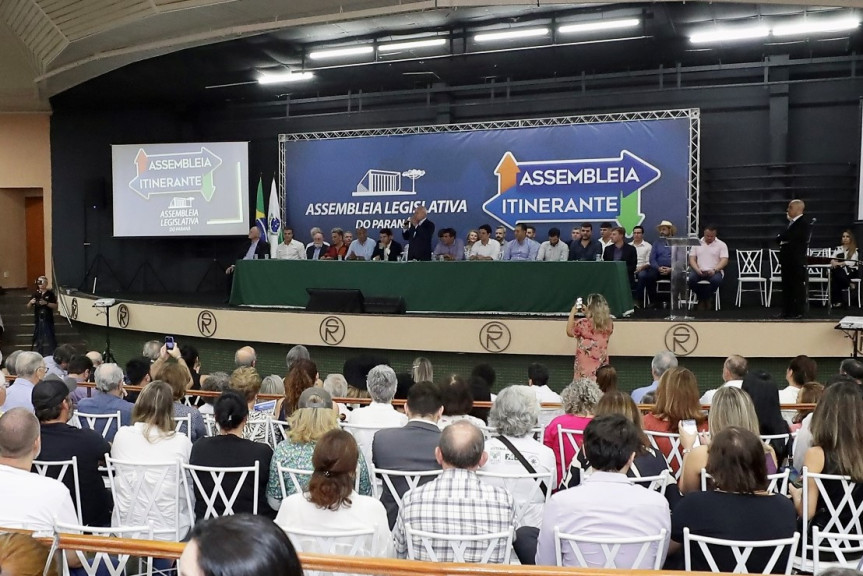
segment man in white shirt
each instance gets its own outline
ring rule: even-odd
[[[611,237],[611,235],[613,228],[612,224],[609,222],[604,222],[600,224],[600,236],[598,240],[602,248],[602,252],[604,252],[606,248],[614,243]]]
[[[40,425],[36,417],[25,409],[20,407],[11,409],[0,417],[0,492],[3,502],[0,508],[0,526],[41,531],[52,531],[56,522],[75,525],[79,524],[69,490],[64,484],[55,479],[38,475],[30,472],[33,461],[41,451]],[[75,552],[66,552],[70,566],[77,567],[81,565]]]
[[[724,361],[722,371],[723,387],[742,387],[743,379],[747,372],[748,368],[748,363],[746,359],[739,355],[731,355]],[[700,400],[701,404],[711,404],[717,389],[712,389],[705,392]]]
[[[688,282],[689,289],[697,295],[699,309],[705,310],[712,309],[714,302],[714,297],[724,277],[724,268],[728,265],[729,257],[728,248],[726,244],[717,238],[717,228],[711,224],[704,228],[704,235],[699,246],[693,248],[689,257],[690,272]],[[699,284],[706,280],[709,284]]]
[[[560,230],[556,227],[552,227],[548,233],[548,240],[544,242],[540,245],[536,260],[539,261],[567,261],[569,253],[569,246],[560,240]],[[580,238],[580,228],[579,231]]]
[[[284,230],[284,241],[277,247],[276,254],[276,259],[291,260],[306,260],[306,250],[304,245],[299,241],[294,238],[294,230],[287,226]]]
[[[535,394],[537,401],[540,405],[544,403],[561,403],[561,397],[548,386],[549,374],[549,370],[545,365],[538,363],[533,363],[528,366],[528,385]],[[553,419],[564,413],[561,407],[551,408],[543,408],[540,406],[540,410],[538,418],[538,424],[541,428],[545,429]]]
[[[636,276],[635,292],[636,296],[636,305],[643,301],[644,297],[645,283],[648,272],[647,272],[650,267],[650,257],[652,245],[644,239],[644,229],[641,225],[633,227],[633,240],[630,244],[636,249],[637,257],[635,276]]]
[[[368,427],[367,429],[346,427],[348,431],[352,433],[368,464],[373,462],[372,443],[375,432],[380,429],[387,428],[401,427],[408,423],[408,417],[404,414],[396,411],[392,404],[397,385],[397,378],[393,368],[382,364],[374,367],[369,371],[366,380],[367,388],[372,400],[370,405],[352,411],[348,417],[347,424],[359,427]]]
[[[500,255],[501,247],[500,243],[491,238],[491,227],[487,224],[483,224],[478,228],[479,240],[472,245],[469,259],[474,261],[478,260],[491,261],[498,260]]]
[[[346,257],[347,260],[361,260],[370,261],[377,244],[377,243],[368,238],[366,227],[360,227],[356,229],[357,234],[357,238],[350,243]]]
[[[790,361],[787,369],[785,378],[788,385],[784,388],[779,390],[779,399],[780,405],[787,404],[796,404],[799,392],[804,384],[811,381],[816,381],[817,377],[817,363],[806,355],[798,355]],[[782,417],[790,424],[797,410],[782,410]]]

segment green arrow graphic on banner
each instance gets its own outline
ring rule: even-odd
[[[215,188],[213,180],[213,171],[203,173],[202,179],[202,183],[201,192],[205,200],[209,202],[212,198],[214,194]]]
[[[643,222],[645,215],[640,212],[640,202],[641,190],[638,190],[625,197],[621,191],[620,200],[620,212],[617,218],[618,224],[626,229],[627,235],[631,236],[633,228]]]

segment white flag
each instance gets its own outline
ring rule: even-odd
[[[275,259],[278,246],[283,240],[281,213],[275,179],[273,179],[270,193],[269,202],[267,224],[268,241],[270,245],[270,257]]]

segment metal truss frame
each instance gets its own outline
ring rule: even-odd
[[[286,191],[284,186],[286,169],[285,144],[289,142],[329,139],[355,138],[417,134],[464,132],[499,129],[625,122],[652,120],[685,118],[689,120],[689,166],[688,191],[689,213],[687,231],[688,235],[697,235],[699,231],[700,133],[700,109],[690,108],[651,111],[610,113],[544,118],[417,126],[312,132],[279,135],[279,197],[282,209],[282,220],[285,221]]]

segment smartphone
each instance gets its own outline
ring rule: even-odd
[[[686,432],[695,436],[695,442],[693,446],[700,446],[700,440],[698,434],[697,426],[694,419],[688,419],[686,420],[681,420],[679,424],[680,431],[686,431]]]
[[[166,336],[165,339],[165,346],[167,351],[170,351],[174,349],[175,344],[174,337],[172,336]]]

